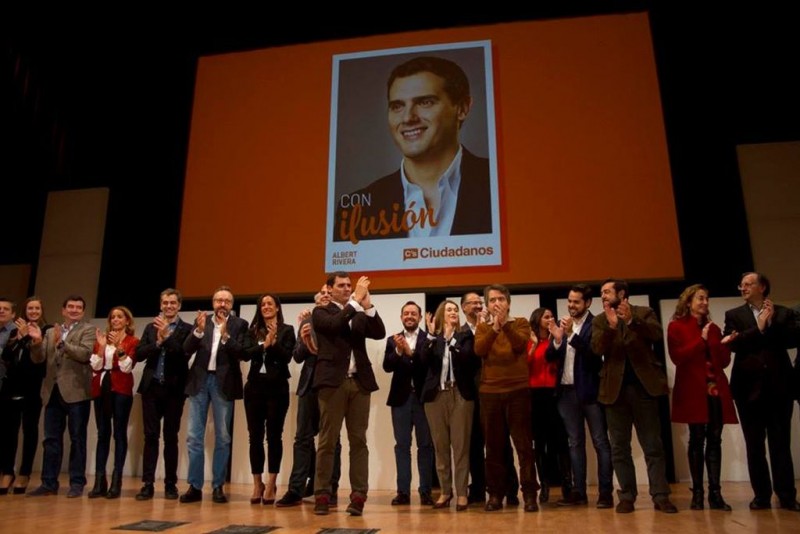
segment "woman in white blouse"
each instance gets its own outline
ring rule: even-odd
[[[87,497],[92,498],[104,497],[112,499],[120,497],[122,476],[127,450],[127,427],[133,401],[133,377],[131,372],[135,363],[133,356],[139,341],[134,335],[134,323],[132,314],[129,309],[123,306],[116,306],[110,311],[106,331],[97,329],[97,338],[90,363],[93,370],[92,387],[92,394],[94,401],[94,410],[98,436],[96,452],[96,475],[94,487]],[[109,453],[112,427],[115,445],[114,467],[110,488],[107,484],[106,466]]]

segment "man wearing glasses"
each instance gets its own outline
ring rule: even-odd
[[[243,389],[240,362],[243,353],[252,346],[247,330],[248,322],[232,314],[234,298],[229,286],[221,286],[215,292],[212,299],[213,313],[198,312],[194,329],[184,342],[184,350],[187,355],[197,353],[189,372],[185,391],[189,401],[189,415],[187,445],[189,459],[188,480],[190,487],[180,498],[180,502],[187,503],[202,501],[202,489],[204,481],[204,439],[209,405],[211,405],[214,419],[215,441],[212,469],[212,500],[216,503],[227,503],[227,498],[223,490],[231,451],[231,439],[230,430],[234,400],[243,398]]]
[[[800,328],[793,310],[775,304],[769,299],[770,283],[767,277],[757,272],[744,273],[738,288],[745,302],[742,306],[727,311],[725,315],[725,338],[735,355],[732,371],[731,389],[737,408],[745,440],[749,475],[754,497],[749,506],[751,510],[770,509],[772,492],[778,496],[781,508],[800,512],[800,504],[796,499],[796,491],[790,445],[791,419],[793,409],[792,366],[787,349],[797,347],[800,336]],[[765,436],[768,443],[772,475],[772,481],[766,457]]]

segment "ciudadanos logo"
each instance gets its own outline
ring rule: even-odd
[[[462,246],[456,247],[430,247],[408,248],[403,249],[403,261],[419,259],[440,258],[466,257],[475,256],[490,256],[494,255],[494,247],[490,246],[482,247],[466,247]]]

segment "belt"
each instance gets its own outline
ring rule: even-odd
[[[217,371],[215,370],[207,370],[207,374],[216,375],[217,373]]]
[[[358,373],[352,373],[354,374],[349,374],[348,373],[347,378],[352,379],[356,379],[358,377]]]
[[[450,390],[454,389],[455,385],[455,381],[445,381],[441,386],[441,390],[444,391]]]

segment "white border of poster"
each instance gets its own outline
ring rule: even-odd
[[[334,55],[332,79],[325,268],[328,272],[338,270],[375,271],[490,266],[502,264],[499,199],[491,46],[491,40],[409,47]],[[387,123],[387,80],[395,67],[417,56],[435,56],[453,61],[463,69],[469,80],[472,105],[459,133],[460,141],[465,150],[488,160],[489,213],[484,215],[488,232],[457,235],[442,235],[369,238],[361,239],[353,229],[363,206],[370,206],[372,194],[360,192],[376,182],[380,177],[398,173],[403,158],[392,140]],[[407,210],[401,197],[386,215],[394,230],[422,219],[422,214]],[[462,179],[459,196],[465,189]],[[381,218],[375,223],[382,227]]]

